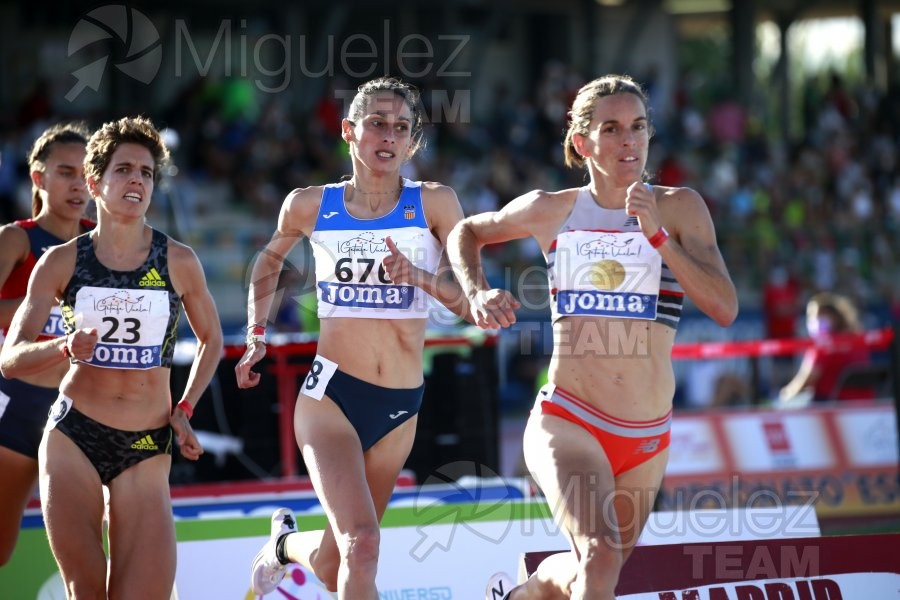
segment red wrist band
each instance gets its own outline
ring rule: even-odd
[[[266,327],[259,325],[252,325],[248,327],[248,331],[246,339],[246,346],[255,343],[266,343]]]
[[[181,400],[176,406],[177,409],[181,409],[186,415],[189,421],[193,417],[193,406],[189,402],[185,400]]]
[[[62,356],[65,358],[72,358],[73,356],[69,347],[68,346],[68,335],[66,335],[64,342],[64,344],[61,350]]]
[[[655,234],[647,240],[651,245],[655,249],[660,247],[669,237],[668,233],[663,226]]]

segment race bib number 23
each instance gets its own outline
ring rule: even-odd
[[[112,368],[145,369],[160,366],[162,347],[165,340],[170,314],[168,293],[164,290],[141,290],[101,288],[86,286],[77,291],[75,306],[75,327],[97,328],[99,339],[93,356],[87,363],[97,366]]]

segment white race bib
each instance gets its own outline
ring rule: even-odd
[[[75,302],[75,328],[97,328],[99,339],[92,358],[85,362],[95,366],[111,368],[146,369],[161,366],[161,354],[170,316],[169,293],[164,290],[150,290],[118,289],[84,286],[77,291]]]
[[[60,394],[57,399],[51,407],[48,413],[48,418],[45,425],[45,430],[48,431],[53,430],[57,425],[68,413],[72,407],[72,400],[65,396]]]
[[[325,392],[327,386],[337,369],[338,364],[323,357],[317,354],[313,361],[309,372],[302,385],[300,391],[305,395],[317,400],[321,400]]]
[[[659,293],[662,261],[660,256],[641,232],[610,232],[578,230],[559,234],[554,259],[555,284],[557,289],[555,307],[560,316],[571,315],[603,316],[655,320]]]

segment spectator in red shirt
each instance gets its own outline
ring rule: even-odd
[[[773,267],[770,271],[762,292],[762,306],[766,339],[792,339],[796,337],[798,314],[802,308],[801,287],[785,266],[780,264]],[[769,380],[769,389],[777,390],[792,378],[796,368],[795,357],[791,355],[773,356],[771,362],[771,372]]]
[[[870,363],[871,357],[867,348],[846,338],[846,334],[862,332],[857,310],[850,299],[840,295],[823,292],[812,296],[807,305],[807,329],[815,344],[805,354],[799,370],[791,381],[780,391],[780,400],[786,402],[805,397],[814,401],[841,400],[868,400],[874,398],[874,390],[870,388],[836,388],[844,372],[848,367]]]
[[[767,338],[786,339],[795,337],[796,331],[797,312],[801,306],[800,287],[784,266],[778,265],[771,270],[763,291],[763,307]]]

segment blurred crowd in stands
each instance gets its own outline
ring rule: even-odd
[[[806,336],[802,317],[806,301],[817,291],[841,291],[865,312],[874,310],[886,321],[900,317],[900,96],[864,86],[846,86],[839,74],[829,73],[805,81],[799,117],[789,142],[778,138],[775,111],[743,106],[725,94],[710,102],[698,102],[696,92],[703,79],[684,74],[673,97],[658,97],[653,74],[640,78],[650,93],[655,131],[648,168],[653,184],[694,187],[705,197],[716,224],[720,245],[740,294],[742,309],[761,310],[765,337]],[[338,128],[345,109],[340,92],[354,85],[337,77],[310,111],[297,112],[285,95],[263,93],[249,80],[199,78],[169,105],[150,115],[166,131],[176,164],[161,189],[170,192],[156,206],[177,216],[179,234],[198,250],[213,289],[217,281],[240,283],[251,256],[265,243],[261,232],[270,231],[285,194],[293,188],[335,180],[350,170]],[[406,169],[407,177],[445,182],[456,190],[467,215],[497,209],[524,191],[584,184],[585,174],[564,168],[562,143],[568,107],[586,77],[559,63],[547,64],[532,96],[516,97],[505,88],[471,91],[491,94],[489,115],[477,117],[464,110],[450,118],[428,102],[442,95],[424,93],[427,146]],[[46,86],[38,86],[13,115],[0,122],[0,204],[3,222],[26,215],[29,183],[24,163],[26,149],[41,128],[62,116],[54,113]],[[489,280],[516,290],[524,280],[539,289],[541,258],[536,244],[524,242],[484,251]],[[447,86],[441,80],[416,82],[427,93]],[[85,115],[91,126],[118,115]],[[221,226],[225,214],[233,214],[232,225]],[[301,327],[302,319],[290,320],[290,327]],[[303,286],[303,277],[294,278],[293,285]]]

